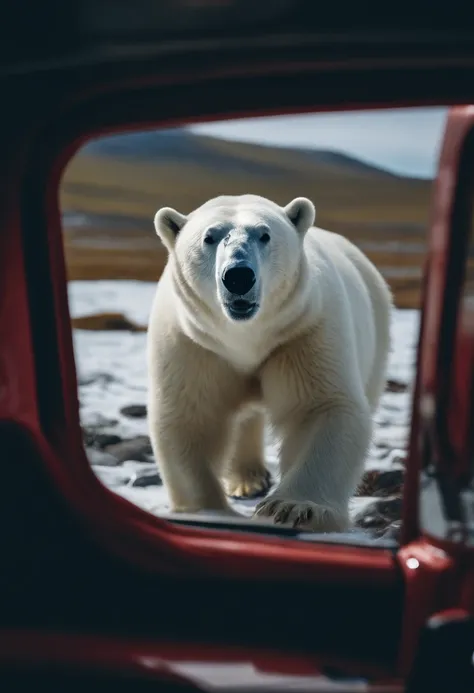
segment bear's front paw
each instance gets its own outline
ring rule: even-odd
[[[285,524],[299,529],[317,532],[341,532],[348,529],[349,521],[347,517],[328,507],[314,503],[310,501],[295,501],[273,498],[269,498],[258,504],[255,510],[254,517],[272,517],[275,524]]]
[[[254,468],[250,467],[233,473],[224,481],[224,485],[226,493],[229,497],[237,499],[250,499],[265,495],[271,487],[272,479],[268,470],[259,465]]]

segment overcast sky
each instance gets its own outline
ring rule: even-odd
[[[437,163],[447,112],[447,108],[420,108],[308,115],[270,117],[229,121],[192,126],[193,131],[235,140],[285,146],[336,150],[356,157],[400,174],[421,177],[432,177],[436,174]]]

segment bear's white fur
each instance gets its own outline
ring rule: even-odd
[[[372,433],[372,416],[384,387],[390,340],[391,293],[379,272],[359,249],[342,236],[314,227],[315,208],[307,198],[297,198],[283,208],[267,199],[252,195],[216,197],[187,216],[167,207],[156,212],[155,228],[169,252],[168,263],[159,281],[149,323],[148,342],[149,393],[148,412],[152,446],[175,511],[224,510],[232,513],[225,496],[250,497],[266,492],[271,484],[264,462],[263,432],[265,411],[281,441],[280,462],[281,481],[272,494],[259,504],[254,515],[316,531],[343,531],[349,527],[349,501],[361,476]],[[237,265],[246,267],[255,282],[243,299],[226,278],[243,274],[225,274]]]

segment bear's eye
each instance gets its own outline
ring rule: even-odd
[[[203,239],[205,244],[212,245],[215,243],[215,239],[214,238],[211,234],[207,234]]]
[[[264,232],[260,238],[260,242],[264,244],[267,244],[270,240],[270,235],[266,232]]]

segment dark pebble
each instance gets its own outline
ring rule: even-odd
[[[113,382],[116,382],[116,378],[112,374],[105,372],[99,372],[95,373],[92,373],[86,376],[79,378],[78,382],[79,386],[87,386],[91,384],[99,384],[104,387],[108,385]]]
[[[145,418],[147,415],[147,409],[145,405],[140,405],[137,404],[133,405],[128,405],[124,407],[120,410],[120,413],[125,416],[132,418]]]
[[[160,476],[157,470],[151,471],[144,471],[137,473],[137,476],[130,482],[130,486],[143,488],[154,485],[162,485],[162,481]]]
[[[83,432],[83,436],[85,445],[93,447],[102,450],[107,446],[114,445],[122,441],[121,437],[115,434],[111,433],[98,432],[93,429],[85,429]]]
[[[95,437],[95,441],[98,448],[102,449],[108,446],[117,444],[121,442],[122,438],[116,434],[108,433],[98,433]]]
[[[377,509],[384,517],[388,518],[392,521],[399,520],[401,516],[402,510],[403,501],[401,497],[397,496],[389,499],[382,499],[377,502]]]
[[[106,447],[105,451],[115,457],[121,462],[129,460],[143,462],[149,462],[152,452],[150,440],[148,436],[138,436],[135,438],[121,441]]]
[[[90,464],[94,466],[100,466],[115,467],[120,465],[121,463],[118,459],[111,454],[95,448],[86,448],[86,454]]]
[[[99,313],[98,314],[86,315],[72,318],[72,325],[74,329],[95,330],[101,330],[141,332],[146,332],[146,326],[140,325],[127,318],[123,313]]]
[[[385,391],[388,392],[399,393],[406,392],[409,386],[404,382],[393,379],[388,379],[386,384]]]
[[[387,520],[375,510],[371,508],[370,510],[367,508],[364,512],[359,514],[355,519],[355,525],[363,529],[375,529],[379,528],[383,529],[387,527]]]
[[[388,499],[380,499],[369,505],[355,517],[355,525],[361,528],[376,530],[379,537],[380,535],[391,527],[395,521],[399,521],[401,516],[402,506],[402,498],[398,496]]]
[[[400,538],[401,525],[401,521],[397,521],[392,523],[387,530],[382,533],[381,537],[384,539],[390,539],[398,541]]]
[[[404,480],[404,469],[391,469],[389,470],[372,470],[366,471],[358,488],[356,496],[370,496],[383,497],[390,496],[401,493]]]
[[[375,451],[371,455],[377,459],[383,459],[387,457],[389,455],[390,451],[390,447],[389,447],[385,445],[381,445],[377,444]]]

